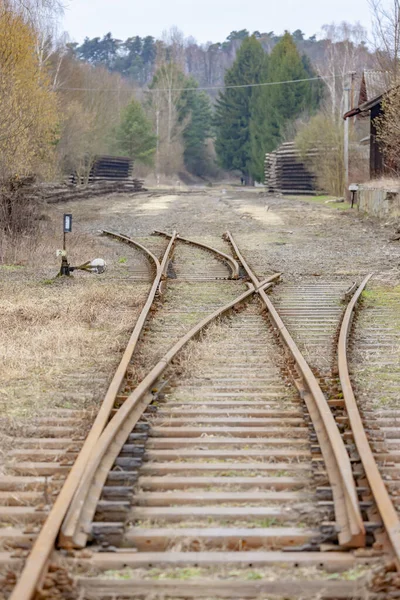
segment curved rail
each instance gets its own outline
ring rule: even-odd
[[[202,320],[178,341],[152,369],[144,379],[127,399],[104,430],[95,447],[90,461],[88,464],[62,527],[63,547],[84,547],[86,543],[90,532],[90,528],[101,493],[109,472],[126,440],[147,406],[155,399],[151,391],[156,382],[182,348],[209,324],[254,294],[260,286],[271,286],[271,281],[267,281],[262,284],[253,285],[238,297]]]
[[[237,261],[232,257],[225,253],[205,244],[179,236],[178,235],[178,239],[183,242],[205,249],[211,252],[216,254],[220,260],[227,262],[232,273],[231,278],[234,279],[239,279],[239,265]],[[154,234],[164,236],[170,239],[171,234],[161,231],[155,229]]]
[[[96,444],[108,421],[117,395],[141,333],[145,324],[168,262],[177,235],[174,231],[161,264],[145,247],[136,243],[132,244],[139,247],[155,260],[157,267],[157,273],[145,305],[142,310],[122,358],[91,429],[77,458],[38,536],[26,561],[25,566],[9,600],[30,600],[34,595],[38,585],[46,570],[46,566],[60,530],[61,525],[76,491],[80,480],[90,459]],[[129,238],[116,234],[111,234],[115,237],[121,237],[125,241],[134,242]]]
[[[331,484],[334,502],[336,521],[339,526],[338,538],[341,545],[348,547],[365,547],[365,530],[361,514],[349,457],[325,397],[315,377],[269,298],[262,289],[259,289],[259,281],[245,260],[231,234],[227,231],[227,236],[236,254],[265,305],[275,326],[296,362],[301,381],[297,383],[301,393],[307,405],[320,445],[322,454],[325,461],[328,477]]]
[[[400,521],[380,473],[372,452],[362,421],[354,394],[349,373],[347,359],[347,346],[354,310],[361,295],[372,275],[371,273],[364,280],[358,288],[347,307],[341,327],[338,346],[338,360],[339,374],[346,408],[357,449],[364,468],[365,474],[391,544],[398,571],[400,568]]]
[[[138,242],[122,234],[117,233],[107,230],[101,230],[104,235],[115,238],[119,241],[123,241],[129,244],[134,246],[139,249],[145,254],[152,259],[155,265],[157,272],[160,267],[160,263],[157,257],[148,249],[144,246]],[[169,237],[172,238],[172,236]]]

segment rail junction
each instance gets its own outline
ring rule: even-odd
[[[377,598],[399,598],[400,520],[393,498],[381,475],[390,467],[393,479],[400,478],[396,454],[382,453],[373,443],[357,405],[347,361],[353,316],[370,277],[347,289],[321,284],[310,293],[294,284],[289,298],[279,303],[279,272],[261,281],[234,236],[228,231],[218,249],[173,233],[157,232],[157,244],[151,249],[122,234],[103,231],[118,243],[127,243],[146,256],[153,272],[148,297],[102,404],[85,435],[79,434],[78,423],[90,416],[67,410],[48,417],[40,430],[17,439],[6,475],[0,478],[2,521],[10,524],[0,530],[2,545],[1,564],[7,568],[4,585],[12,600],[48,599],[207,598]],[[321,342],[325,320],[334,322],[334,334],[325,340],[335,362],[329,377],[317,372],[297,340]],[[314,325],[310,327],[310,305]]]

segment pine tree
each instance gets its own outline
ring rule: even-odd
[[[253,90],[251,105],[250,138],[250,158],[251,156],[250,170],[251,176],[257,181],[263,181],[264,177],[264,165],[266,150],[268,143],[267,129],[265,125],[266,114],[265,97],[265,87],[258,87]],[[269,56],[265,54],[263,63],[260,74],[260,83],[268,82],[269,72]]]
[[[282,140],[288,123],[294,121],[303,110],[313,110],[318,102],[318,96],[313,96],[311,88],[313,84],[305,81],[291,84],[285,83],[258,88],[254,94],[251,109],[252,120],[251,129],[251,174],[257,180],[262,181],[264,177],[263,168],[265,153],[274,150]],[[306,79],[311,75],[311,65],[302,59],[290,34],[286,33],[272,51],[268,63],[268,82],[272,83]]]
[[[120,124],[116,133],[116,150],[122,154],[145,164],[152,164],[155,151],[157,138],[153,133],[151,123],[147,118],[139,101],[132,100],[123,113]]]
[[[239,170],[245,177],[249,182],[251,178],[250,168],[251,158],[250,136],[251,102],[254,88],[250,87],[236,88],[229,87],[258,83],[264,62],[266,56],[260,43],[253,35],[243,41],[234,64],[227,72],[225,76],[225,91],[219,94],[216,105],[215,125],[217,134],[216,143],[216,149],[220,164],[224,168],[230,170]]]
[[[211,137],[211,129],[212,117],[211,102],[209,97],[204,91],[194,92],[189,105],[191,112],[190,120],[183,133],[184,147],[184,157],[185,165],[190,172],[199,176],[206,175],[210,168],[209,159],[207,153],[206,140]]]

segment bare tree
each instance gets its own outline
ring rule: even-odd
[[[369,0],[373,18],[373,38],[377,63],[380,70],[384,71],[389,73],[395,83],[399,77],[400,43],[400,0],[391,0],[390,4],[384,3],[380,0]]]
[[[323,29],[325,41],[324,53],[316,62],[316,68],[318,73],[324,81],[328,90],[330,109],[333,117],[340,121],[344,110],[344,84],[349,73],[356,72],[360,73],[372,61],[365,42],[367,35],[366,31],[359,22],[354,25],[346,22],[338,24],[323,25]]]

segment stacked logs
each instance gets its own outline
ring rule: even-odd
[[[317,193],[315,177],[307,168],[305,163],[299,156],[293,142],[283,144],[273,153],[266,154],[265,163],[265,184],[269,192],[290,195],[313,195]],[[310,158],[314,152],[309,152]]]

